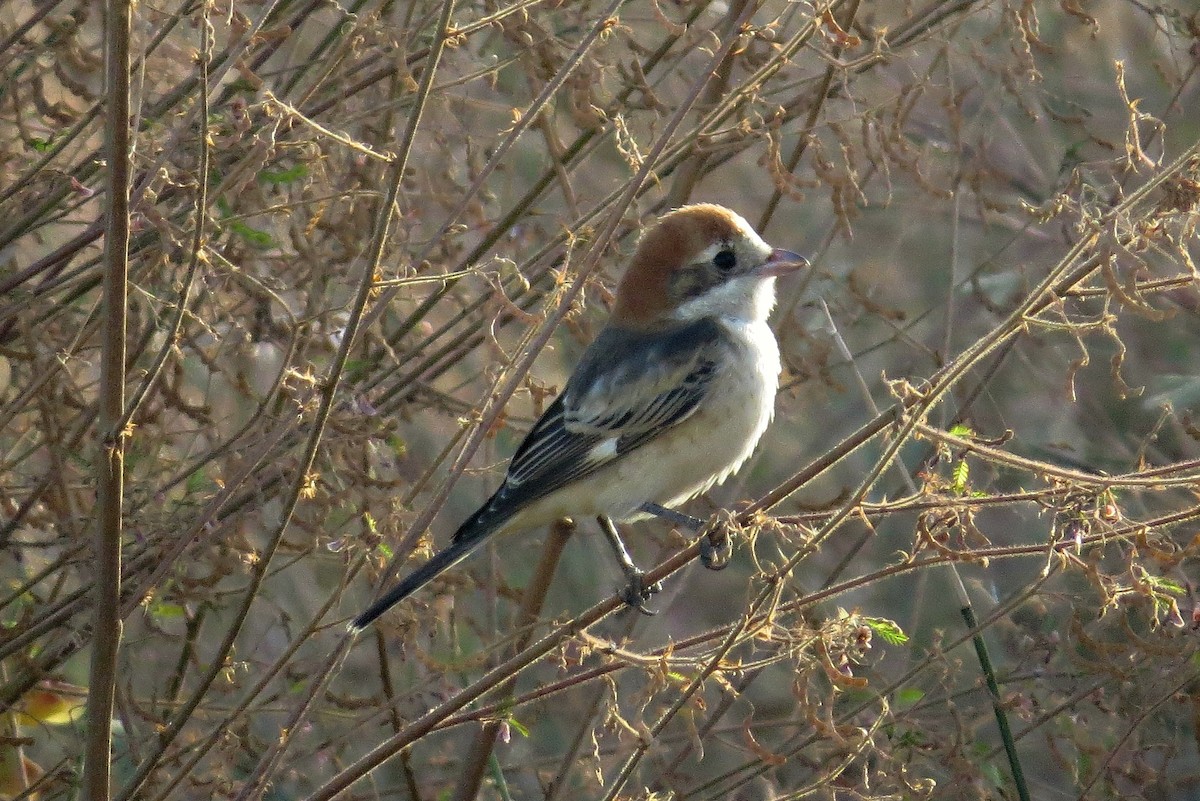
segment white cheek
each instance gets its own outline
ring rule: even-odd
[[[752,275],[745,275],[728,281],[707,291],[701,295],[680,305],[674,316],[680,320],[695,320],[707,317],[722,317],[743,320],[766,320],[773,306],[775,299],[775,278]]]

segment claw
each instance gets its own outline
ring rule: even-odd
[[[732,542],[727,532],[722,529],[702,534],[699,539],[700,555],[702,563],[707,569],[717,571],[725,569],[730,564],[732,553]],[[714,536],[720,540],[714,543]]]
[[[653,616],[657,614],[656,610],[649,609],[646,605],[649,598],[663,589],[660,581],[646,586],[643,573],[639,573],[629,575],[629,582],[619,595],[626,605],[635,609],[646,616]]]

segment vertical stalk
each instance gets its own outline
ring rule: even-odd
[[[83,797],[91,801],[106,801],[110,796],[110,760],[116,665],[122,625],[119,608],[120,591],[124,441],[121,429],[124,407],[124,383],[127,267],[129,238],[130,130],[130,71],[129,50],[132,9],[130,0],[107,0],[105,14],[106,115],[107,205],[103,289],[103,320],[97,453],[95,461],[97,477],[94,534],[96,577],[93,587],[95,610],[88,698]]]
[[[511,653],[515,655],[525,650],[532,640],[538,619],[541,614],[545,598],[568,540],[574,529],[574,524],[567,520],[559,520],[552,525],[537,566],[522,596],[518,619],[519,633],[513,643]],[[471,801],[479,796],[485,771],[489,767],[498,768],[494,752],[495,744],[504,722],[500,719],[486,721],[477,732],[474,740],[462,762],[463,766],[452,798],[456,801]],[[498,686],[496,693],[499,697],[511,700],[519,675],[515,673]]]

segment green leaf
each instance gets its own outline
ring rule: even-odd
[[[1176,581],[1162,576],[1158,576],[1150,573],[1143,568],[1135,567],[1139,577],[1143,583],[1147,584],[1153,592],[1164,593],[1175,595],[1183,595],[1185,592],[1185,587]]]
[[[897,623],[889,619],[869,617],[863,617],[862,621],[877,635],[887,643],[893,645],[900,645],[908,642],[909,638]]]
[[[921,747],[925,745],[927,741],[923,734],[920,731],[912,729],[906,729],[896,734],[895,738],[897,746],[916,747]]]
[[[919,688],[911,687],[901,689],[895,693],[895,706],[902,708],[910,707],[914,705],[925,697],[925,691]]]
[[[230,82],[228,86],[228,90],[250,94],[256,94],[258,90],[252,82],[244,78],[240,77]]]
[[[344,369],[344,374],[347,382],[354,382],[358,381],[366,375],[373,362],[367,359],[347,359]]]
[[[281,170],[273,170],[263,169],[258,174],[258,178],[266,183],[275,184],[284,184],[293,182],[304,178],[308,176],[307,166],[302,163],[289,168]]]
[[[234,221],[225,223],[235,234],[243,238],[252,246],[261,249],[267,249],[275,246],[276,242],[270,234],[266,232],[252,227],[240,221]]]
[[[969,465],[966,459],[960,459],[955,464],[952,471],[952,482],[951,487],[954,493],[960,495],[965,494],[969,479]]]
[[[189,494],[200,492],[208,483],[206,475],[201,470],[197,470],[188,476],[185,483],[185,491]]]
[[[153,601],[147,609],[152,617],[162,619],[181,618],[185,616],[185,610],[182,605],[157,601]]]
[[[1154,584],[1155,588],[1161,591],[1167,592],[1174,595],[1184,595],[1187,589],[1177,581],[1163,577],[1156,577]]]
[[[988,762],[980,766],[981,772],[985,780],[994,788],[1000,788],[1004,786],[1004,777],[996,764]]]

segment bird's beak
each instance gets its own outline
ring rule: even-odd
[[[782,249],[774,249],[766,261],[757,272],[764,276],[779,276],[788,274],[809,266],[808,259],[794,252]]]

